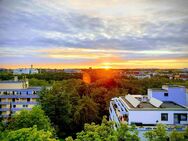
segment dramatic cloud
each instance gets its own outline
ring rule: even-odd
[[[114,67],[130,67],[131,63],[135,67],[143,67],[148,63],[148,67],[187,67],[188,53],[188,0],[157,0],[159,1],[151,0],[113,0],[109,1],[101,0],[78,0],[74,1],[70,0],[52,0],[48,1],[42,0],[32,0],[28,1],[22,0],[0,0],[0,60],[1,66],[28,64],[38,64],[39,67],[47,63],[54,64],[53,68],[58,64],[66,64],[65,67],[75,67],[82,65],[82,67],[95,66],[99,67],[105,63]],[[169,61],[173,64],[169,66]]]

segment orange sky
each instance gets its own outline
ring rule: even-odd
[[[0,68],[23,68],[28,67],[32,64],[37,68],[55,68],[59,69],[68,68],[151,68],[188,68],[188,7],[188,0],[158,0],[154,1],[148,0],[86,0],[75,0],[29,1],[24,1],[0,0]]]
[[[54,68],[58,69],[73,68],[90,68],[88,67],[97,68],[115,68],[113,69],[128,68],[132,69],[135,68],[159,68],[163,69],[170,68],[174,69],[175,68],[184,68],[188,67],[188,59],[182,59],[174,60],[176,59],[172,59],[170,60],[131,60],[127,61],[119,60],[110,61],[110,59],[108,62],[102,61],[88,62],[80,64],[70,64],[56,63],[52,64],[48,63],[44,64],[40,63],[41,64],[33,64],[35,68]],[[31,66],[27,64],[13,64],[9,65],[5,64],[6,65],[1,65],[2,68],[27,68]]]

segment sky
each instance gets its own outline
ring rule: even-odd
[[[118,68],[187,68],[188,66],[188,0],[0,0],[0,68],[13,68],[28,67],[32,64],[38,68],[55,68],[59,69],[66,68]]]

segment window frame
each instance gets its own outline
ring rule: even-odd
[[[168,97],[168,92],[166,93],[165,91],[164,96],[167,97]]]
[[[161,113],[161,121],[168,121],[168,113]],[[166,116],[165,120],[164,117],[164,116]]]

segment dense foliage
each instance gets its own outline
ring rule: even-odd
[[[149,131],[147,131],[144,135],[148,141],[168,141],[166,140],[170,139],[170,141],[188,141],[188,126],[185,131],[181,132],[176,132],[178,131],[174,130],[168,135],[168,133],[167,133],[165,125],[161,124],[158,124],[156,129]]]
[[[8,127],[6,127],[10,130],[17,130],[22,128],[26,128],[33,127],[33,125],[37,125],[37,128],[40,130],[45,129],[43,130],[53,132],[53,128],[51,126],[49,118],[46,116],[44,112],[40,107],[36,106],[30,111],[26,110],[19,111],[21,112],[12,117],[11,119],[8,123]]]
[[[5,123],[2,122],[0,125],[0,140],[5,141],[48,141],[54,141],[55,133],[55,132],[52,126],[51,125],[49,118],[45,115],[44,111],[38,106],[35,106],[31,111],[25,110],[23,110],[18,113],[10,119]]]
[[[113,129],[114,123],[112,122],[107,121],[106,118],[104,118],[101,125],[93,123],[89,124],[85,124],[84,129],[84,130],[78,133],[75,140],[71,137],[66,138],[66,141],[139,141],[138,134],[134,128],[135,127],[127,127],[129,126],[125,124],[120,125],[120,127],[116,130]]]
[[[102,118],[104,115],[108,115],[108,111],[110,99],[113,97],[125,95],[129,93],[132,94],[146,94],[148,88],[159,88],[166,83],[170,83],[174,82],[164,77],[154,77],[150,79],[144,79],[140,80],[136,79],[120,79],[116,78],[106,79],[101,79],[89,84],[84,83],[81,79],[71,79],[60,81],[53,83],[52,89],[45,89],[41,92],[40,97],[40,101],[42,108],[48,116],[52,122],[57,132],[59,137],[65,137],[69,135],[75,137],[77,132],[81,131],[84,127],[84,123],[89,123],[93,122],[97,123],[101,123]],[[175,82],[181,82],[180,80]]]
[[[56,139],[55,139],[50,131],[38,130],[39,129],[35,126],[28,128],[22,128],[17,130],[9,131],[1,133],[0,139],[2,140],[0,141],[56,141]]]
[[[27,134],[27,132],[32,130],[38,136],[40,131],[40,135],[47,134],[46,138],[50,138],[55,135],[54,128],[59,138],[64,138],[71,135],[76,141],[95,140],[99,141],[106,140],[120,141],[129,140],[138,140],[137,135],[133,130],[126,125],[121,125],[121,127],[114,131],[111,124],[113,124],[101,119],[103,116],[108,114],[109,103],[111,98],[128,94],[147,94],[147,88],[160,88],[164,84],[176,84],[183,85],[188,87],[188,81],[178,80],[169,80],[167,77],[157,76],[147,79],[123,78],[113,77],[115,78],[104,78],[96,79],[91,84],[87,84],[82,81],[80,74],[68,74],[61,72],[56,73],[44,72],[39,74],[34,74],[25,76],[30,79],[29,80],[31,86],[52,86],[51,89],[45,88],[41,91],[39,100],[41,107],[36,107],[29,111],[24,110],[17,114],[11,119],[9,121],[8,125],[0,124],[1,138],[6,140],[15,139],[12,135],[19,134],[21,139],[23,134]],[[166,140],[167,134],[163,126],[164,125],[159,125],[156,130],[150,131],[145,134],[146,138],[150,141]],[[170,136],[171,141],[183,141],[188,133],[180,133],[174,131]],[[0,73],[0,80],[14,79],[12,73]],[[73,140],[70,136],[66,141],[71,141]],[[2,138],[6,136],[10,139]],[[21,74],[19,78],[24,77]],[[13,134],[6,134],[9,132]],[[134,133],[132,137],[131,132]],[[52,122],[53,129],[51,126]],[[30,138],[28,134],[28,139]],[[32,126],[36,125],[36,127]]]

